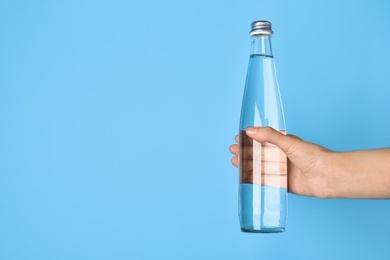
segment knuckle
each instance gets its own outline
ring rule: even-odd
[[[265,128],[265,135],[266,139],[271,139],[274,133],[274,131],[272,127],[268,126],[266,127]]]

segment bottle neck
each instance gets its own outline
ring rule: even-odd
[[[269,35],[255,35],[250,38],[252,39],[251,46],[251,50],[250,55],[253,56],[262,56],[273,57],[271,45],[271,36]]]

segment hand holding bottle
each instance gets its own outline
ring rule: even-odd
[[[295,136],[285,135],[269,127],[249,127],[246,131],[248,136],[261,143],[267,142],[277,146],[288,156],[288,188],[289,192],[301,195],[325,198],[343,197],[346,198],[390,198],[390,149],[383,149],[367,150],[347,152],[335,152],[327,149],[315,144],[304,141]],[[232,159],[232,164],[238,167],[238,153],[239,147],[237,143],[230,147],[230,151],[235,155]]]
[[[289,157],[288,168],[288,186],[289,192],[309,196],[326,197],[325,193],[330,189],[326,186],[325,175],[325,168],[326,154],[330,152],[324,148],[304,141],[296,137],[288,135],[285,135],[269,127],[249,127],[246,132],[248,136],[261,143],[268,142],[277,146]],[[232,159],[233,165],[238,166],[238,144],[235,144],[230,147],[230,151],[235,155]]]

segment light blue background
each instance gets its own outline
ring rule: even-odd
[[[286,0],[252,1],[140,1],[4,1],[0,1],[0,259],[325,259],[389,259],[390,205],[389,200],[325,200],[289,195],[289,226],[286,233],[274,235],[255,235],[240,233],[237,212],[237,169],[231,166],[228,148],[238,130],[238,122],[250,46],[249,27],[254,19],[267,19],[274,23],[273,46],[284,105],[288,132],[307,140],[340,151],[390,146],[390,14],[390,1],[290,1]]]

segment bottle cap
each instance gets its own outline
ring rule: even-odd
[[[272,29],[271,28],[272,24],[270,23],[272,22],[261,20],[257,21],[254,21],[251,25],[251,27],[250,36],[263,35],[272,35],[273,33]]]

